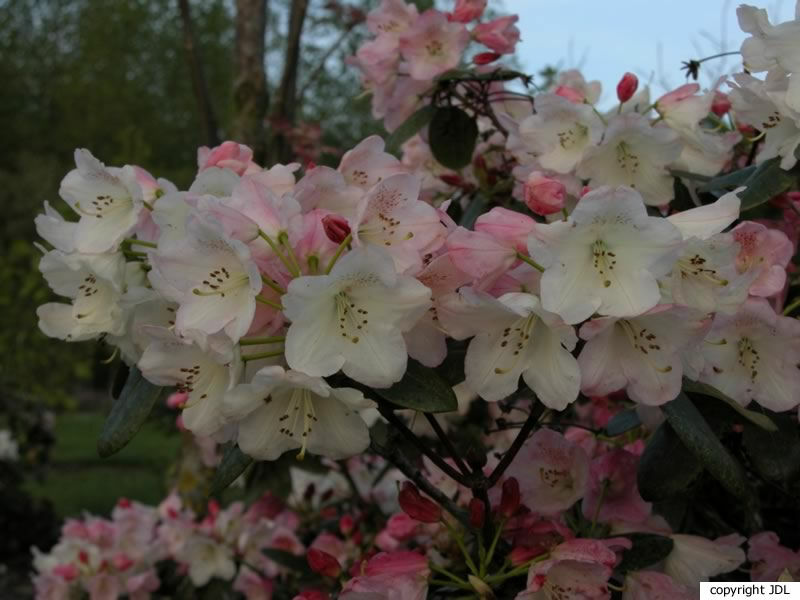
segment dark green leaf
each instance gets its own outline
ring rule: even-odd
[[[637,474],[638,489],[643,498],[648,501],[656,501],[670,499],[686,494],[690,487],[701,474],[703,469],[702,465],[680,440],[671,426],[665,421],[649,439],[639,463]]]
[[[748,500],[753,497],[745,471],[722,444],[704,418],[686,394],[682,392],[677,398],[661,407],[668,421],[681,441],[719,483],[735,496]]]
[[[293,571],[302,573],[309,570],[308,564],[304,558],[283,550],[272,548],[262,549],[262,553],[270,559],[282,566],[286,567]]]
[[[386,147],[388,152],[393,153],[397,152],[402,144],[413,136],[430,122],[436,109],[429,104],[416,111],[389,135],[386,140]]]
[[[211,485],[210,495],[218,495],[240,476],[253,461],[251,457],[243,453],[236,444],[230,444],[225,451],[220,464],[215,473]]]
[[[777,431],[777,427],[767,415],[744,408],[734,400],[714,387],[705,383],[692,381],[684,379],[683,387],[684,391],[694,394],[699,394],[721,400],[747,420],[768,431]]]
[[[776,426],[776,432],[769,432],[749,424],[745,424],[743,439],[745,448],[755,470],[767,479],[778,482],[791,482],[800,475],[800,438],[797,422],[787,415],[771,413],[771,420]]]
[[[682,170],[674,169],[669,169],[669,173],[675,177],[678,177],[695,181],[707,181],[711,180],[711,177],[701,174]]]
[[[406,373],[401,381],[385,389],[376,389],[372,391],[390,402],[400,407],[433,413],[454,411],[458,409],[457,399],[451,387],[435,370],[422,365],[413,359],[409,359]]]
[[[484,195],[479,193],[473,196],[462,216],[459,225],[468,229],[472,229],[478,217],[485,212],[488,205],[488,201]]]
[[[114,400],[118,399],[130,374],[130,368],[124,361],[120,361],[113,380],[111,390],[111,395]]]
[[[105,458],[115,453],[121,449],[135,436],[148,416],[156,402],[167,393],[167,389],[153,384],[144,378],[138,368],[133,366],[118,399],[113,404],[110,412],[104,424],[97,442],[97,449],[100,456]]]
[[[764,203],[786,191],[797,181],[797,175],[780,167],[780,158],[776,157],[761,163],[748,179],[743,183],[748,188],[739,195],[741,202],[741,212],[754,208]]]
[[[464,340],[455,340],[451,338],[447,340],[447,354],[444,360],[436,369],[437,372],[449,385],[454,386],[464,381],[465,377],[464,364],[468,341]]]
[[[633,547],[623,552],[622,559],[617,568],[623,575],[629,572],[645,569],[665,559],[673,549],[674,543],[672,539],[668,537],[654,534],[639,533],[625,535],[633,542]]]
[[[471,161],[478,135],[478,129],[475,119],[458,107],[439,107],[435,111],[429,126],[429,143],[433,156],[439,163],[448,168],[458,170],[468,165]]]
[[[702,184],[698,185],[697,190],[703,192],[718,190],[733,189],[738,187],[744,185],[747,180],[756,170],[758,166],[752,165],[742,169],[723,175],[716,177]]]
[[[636,411],[633,408],[619,413],[610,420],[606,427],[606,431],[607,435],[612,437],[620,435],[640,426],[641,422]]]

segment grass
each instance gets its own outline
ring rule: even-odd
[[[50,499],[60,517],[78,516],[84,511],[107,516],[119,497],[123,497],[155,505],[167,492],[165,484],[165,471],[175,458],[180,444],[179,437],[151,423],[147,423],[128,446],[112,457],[101,459],[96,452],[96,441],[104,420],[102,415],[94,413],[74,413],[61,415],[56,422],[56,442],[51,453],[50,467],[41,481],[29,480],[27,487],[35,497]]]

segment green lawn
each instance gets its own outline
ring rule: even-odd
[[[49,499],[53,503],[58,514],[63,517],[76,516],[85,511],[103,515],[108,514],[120,496],[152,504],[157,503],[166,495],[165,471],[175,459],[180,443],[179,436],[150,423],[146,424],[129,445],[112,457],[101,459],[96,453],[96,441],[105,416],[95,413],[73,413],[59,416],[56,422],[56,443],[52,450],[50,466],[43,481],[29,480],[27,487],[35,496]]]

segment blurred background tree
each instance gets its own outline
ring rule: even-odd
[[[35,308],[52,297],[37,269],[40,252],[32,245],[36,238],[33,219],[46,199],[62,210],[66,207],[58,198],[58,183],[72,166],[73,149],[84,146],[109,165],[136,164],[183,187],[189,185],[195,171],[195,148],[213,141],[192,74],[198,63],[204,78],[207,110],[211,110],[217,139],[239,138],[254,145],[262,158],[335,163],[340,152],[379,128],[369,117],[368,99],[357,99],[361,84],[343,59],[355,52],[364,33],[356,26],[375,2],[354,0],[350,3],[311,0],[0,0],[0,132],[0,202],[3,208],[0,273],[0,394],[11,389],[59,406],[68,401],[76,385],[107,386],[107,369],[98,363],[109,354],[100,344],[65,344],[48,340],[38,329]],[[264,34],[243,68],[237,14],[251,36]],[[263,95],[253,109],[246,96],[254,91]],[[180,8],[189,8],[191,38],[186,40],[186,16]],[[262,70],[265,84],[260,91],[253,73]],[[194,61],[185,42],[192,42]]]

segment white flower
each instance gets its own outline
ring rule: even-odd
[[[441,223],[437,210],[429,204],[419,200],[420,188],[420,181],[417,176],[408,174],[397,174],[382,180],[369,190],[359,209],[354,236],[359,243],[371,243],[384,247],[393,257],[398,272],[417,272],[422,266],[422,256],[436,249],[444,242],[445,228]]]
[[[121,168],[107,168],[87,150],[79,149],[75,151],[76,169],[69,172],[61,183],[59,194],[81,217],[77,225],[74,239],[75,249],[81,252],[97,253],[115,249],[137,224],[140,212],[144,207],[141,190],[136,180],[135,170],[129,166]]]
[[[468,348],[465,360],[465,373],[467,386],[488,401],[498,401],[517,391],[520,375],[545,406],[561,411],[577,397],[580,384],[580,375],[576,360],[570,353],[577,341],[573,327],[564,324],[556,315],[543,310],[537,297],[527,293],[508,293],[496,299],[486,293],[464,288],[457,294],[452,294],[443,298],[438,312],[441,323],[456,340],[475,336]]]
[[[590,106],[583,104],[575,104],[555,94],[542,94],[536,97],[536,114],[527,117],[520,123],[519,135],[528,156],[520,155],[520,162],[530,162],[531,157],[536,158],[542,167],[561,173],[567,173],[573,170],[588,149],[599,141],[602,133],[602,123]]]
[[[197,435],[210,436],[219,433],[225,424],[222,413],[222,403],[225,393],[238,381],[241,362],[235,356],[219,354],[210,349],[204,351],[197,346],[164,331],[153,329],[155,340],[147,346],[139,361],[138,366],[145,378],[156,385],[176,386],[178,392],[186,392],[189,396],[182,413],[184,426]]]
[[[530,255],[545,268],[540,284],[542,304],[545,310],[559,314],[567,323],[574,324],[589,318],[595,312],[605,316],[628,317],[644,313],[659,302],[660,294],[656,278],[670,271],[681,239],[681,232],[666,220],[648,216],[640,195],[636,191],[626,187],[610,188],[604,187],[586,194],[566,221],[558,221],[548,224],[536,224],[528,242]]]
[[[717,314],[710,332],[702,348],[705,364],[700,380],[710,384],[744,406],[753,400],[774,411],[784,411],[796,407],[800,401],[800,322],[795,319],[777,315],[766,300],[759,298],[749,298],[735,315]]]
[[[587,341],[578,358],[581,373],[583,393],[592,396],[601,396],[625,388],[630,398],[636,402],[648,405],[660,405],[674,399],[680,391],[684,369],[683,362],[688,352],[700,344],[711,323],[704,313],[683,307],[660,305],[640,316],[628,319],[599,318],[586,323],[580,329],[580,337]]]
[[[44,214],[40,214],[34,218],[37,234],[56,249],[69,254],[75,250],[75,232],[77,228],[77,223],[66,221],[59,212],[52,208],[46,200],[44,203]]]
[[[0,461],[16,461],[18,458],[18,445],[11,433],[8,429],[0,429]]]
[[[47,303],[37,309],[40,329],[48,336],[69,341],[80,341],[95,338],[104,333],[121,334],[124,330],[124,315],[119,303],[123,290],[125,267],[125,262],[121,254],[66,254],[54,249],[42,257],[39,267],[46,280],[55,293],[73,300],[71,305],[60,303]]]
[[[368,245],[353,250],[339,260],[329,275],[307,276],[294,279],[288,286],[287,294],[281,298],[285,314],[292,322],[286,337],[286,360],[291,368],[315,376],[328,376],[342,369],[347,376],[372,387],[387,387],[402,378],[407,362],[407,352],[402,333],[411,329],[431,303],[429,289],[415,279],[396,274],[392,258],[382,249]]]
[[[673,178],[665,168],[680,157],[682,145],[676,133],[668,127],[652,127],[647,118],[636,113],[628,113],[612,118],[602,143],[589,149],[577,169],[578,176],[591,180],[592,186],[628,186],[636,189],[642,196],[646,204],[656,206],[667,204],[673,197]]]
[[[231,580],[236,573],[236,565],[233,559],[233,548],[223,542],[218,542],[208,536],[197,534],[190,537],[180,555],[181,561],[189,564],[189,576],[194,586],[201,587],[205,585],[214,577],[218,577],[224,580]]]
[[[219,225],[190,216],[185,238],[162,244],[151,255],[152,271],[148,274],[153,287],[166,298],[179,303],[175,325],[176,330],[183,334],[190,330],[198,330],[209,335],[222,331],[235,342],[245,334],[250,326],[255,312],[256,298],[263,285],[257,265],[252,261],[248,247],[240,241],[224,236]]]
[[[224,413],[228,419],[238,423],[238,446],[247,454],[261,460],[274,460],[287,450],[300,448],[299,458],[308,453],[341,459],[363,452],[369,444],[369,431],[357,410],[373,406],[359,391],[348,388],[332,389],[321,377],[312,377],[296,371],[285,371],[280,365],[261,368],[249,384],[240,384],[227,393],[224,403]]]
[[[699,589],[699,582],[708,581],[710,577],[730,572],[739,567],[745,560],[745,553],[740,547],[720,540],[712,540],[698,536],[681,534],[674,534],[670,536],[674,544],[672,550],[664,562],[664,572],[675,580],[695,590]]]

